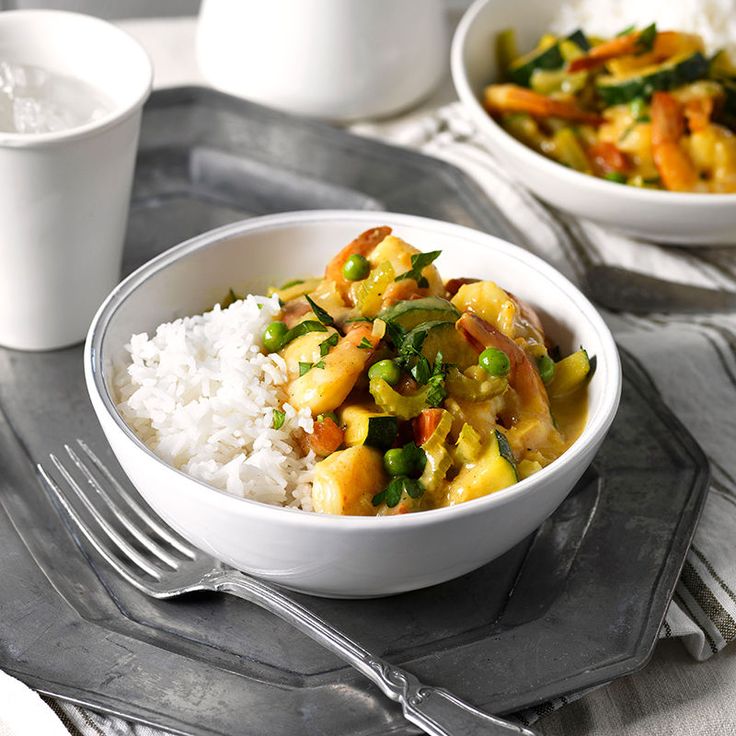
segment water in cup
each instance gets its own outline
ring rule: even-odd
[[[56,73],[40,67],[14,63],[3,59],[0,63],[0,132],[27,134],[52,133],[71,129],[95,121],[112,111],[114,105],[101,91],[81,80]]]

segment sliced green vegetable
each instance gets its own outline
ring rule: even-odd
[[[455,459],[457,463],[463,465],[475,462],[481,454],[482,447],[480,435],[469,423],[464,423],[457,439],[455,453]]]
[[[518,49],[516,39],[515,30],[511,28],[498,32],[496,39],[496,48],[497,64],[500,77],[504,79],[508,79],[508,71],[514,61],[518,56]]]
[[[398,433],[398,419],[394,416],[379,412],[373,407],[368,407],[361,405],[350,405],[341,411],[341,422],[344,427],[344,442],[348,447],[363,444],[381,449],[385,449],[391,447],[395,441]]]
[[[525,87],[529,87],[532,74],[538,69],[558,69],[563,66],[564,61],[558,43],[541,50],[537,48],[514,61],[508,70],[508,76],[511,81],[517,84]]]
[[[394,415],[401,420],[409,420],[419,415],[423,409],[428,406],[427,397],[430,391],[431,386],[424,386],[416,393],[409,395],[403,395],[396,392],[383,378],[373,378],[369,384],[369,391],[374,400],[383,412]]]
[[[587,72],[583,71],[570,73],[564,69],[553,70],[537,69],[533,73],[530,79],[530,85],[533,90],[541,94],[548,95],[559,92],[566,94],[574,94],[581,91],[584,88],[588,78]]]
[[[544,354],[537,359],[537,366],[541,377],[544,383],[547,384],[551,381],[555,373],[555,363],[548,355]]]
[[[637,98],[649,99],[654,91],[666,91],[704,77],[708,71],[708,62],[701,52],[694,52],[676,57],[663,64],[633,70],[624,76],[605,75],[598,78],[596,89],[605,106],[610,106],[628,103]]]
[[[502,394],[508,386],[508,382],[506,378],[491,376],[484,372],[484,378],[480,380],[469,377],[453,366],[449,368],[445,383],[448,394],[455,398],[471,402],[484,401]]]
[[[426,457],[426,464],[419,479],[426,491],[433,493],[438,489],[452,464],[452,459],[447,448],[447,437],[452,426],[452,415],[443,409],[443,413],[431,436],[421,445]]]
[[[529,87],[533,73],[537,70],[554,70],[562,68],[566,60],[565,55],[570,56],[574,53],[569,45],[563,46],[559,40],[548,46],[539,46],[531,52],[517,59],[508,70],[508,76],[510,80],[522,86]],[[565,39],[561,40],[571,42],[583,52],[590,50],[590,44],[582,31],[577,30]]]
[[[437,320],[420,324],[411,330],[406,336],[401,347],[401,355],[410,355],[414,352],[424,355],[431,364],[435,363],[437,354],[441,352],[444,363],[454,365],[463,370],[477,361],[476,353],[470,345],[455,328],[454,323]]]
[[[727,79],[736,79],[736,65],[731,56],[726,50],[722,49],[715,53],[711,58],[709,62],[709,69],[708,76],[712,79],[718,80]]]
[[[474,463],[464,466],[450,485],[448,492],[449,501],[453,505],[478,498],[503,489],[516,483],[518,478],[515,466],[512,460],[503,454],[499,440],[503,443],[505,438],[499,430],[491,434],[491,442]]]
[[[380,311],[383,294],[390,283],[394,280],[395,274],[393,267],[389,261],[384,261],[371,271],[367,279],[361,282],[358,289],[356,306],[364,317],[373,317]]]
[[[378,316],[385,322],[399,325],[403,330],[408,331],[422,323],[430,321],[441,321],[454,322],[460,317],[460,313],[448,300],[434,296],[411,300],[403,300],[381,311]]]

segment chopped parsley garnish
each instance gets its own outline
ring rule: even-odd
[[[353,323],[364,322],[371,323],[375,320],[373,318],[362,316],[353,317],[344,320],[345,324],[349,323]]]
[[[370,340],[369,340],[365,337],[363,337],[361,341],[357,346],[360,349],[372,349],[373,345]]]
[[[331,347],[333,347],[337,345],[339,337],[337,333],[334,333],[320,344],[319,348],[320,352],[320,357],[325,357],[328,353]]]
[[[331,315],[312,300],[309,295],[305,295],[306,299],[320,323],[327,326],[330,326],[334,324],[334,320]]]
[[[399,476],[392,479],[384,490],[374,496],[372,500],[373,506],[377,506],[384,502],[389,508],[393,508],[399,503],[404,492],[410,497],[414,499],[421,497],[425,490],[423,484],[418,480],[412,479],[405,476]]]
[[[441,251],[432,251],[434,252],[418,253],[411,256],[411,269],[401,274],[393,280],[397,282],[408,279],[415,280],[419,288],[425,288],[429,286],[429,282],[422,274],[423,269],[431,264],[441,253]]]
[[[439,407],[447,396],[447,392],[445,386],[445,380],[447,369],[447,365],[443,363],[443,357],[441,352],[438,352],[435,358],[435,363],[431,375],[425,384],[430,388],[427,395],[427,402],[430,407]]]
[[[635,30],[635,26],[634,25],[630,25],[619,31],[616,35],[616,37],[620,37],[624,36],[629,35]]]
[[[273,429],[277,430],[281,428],[285,421],[285,412],[274,408],[273,413]]]
[[[323,360],[319,360],[321,361],[315,363],[305,362],[299,362],[299,376],[301,377],[308,373],[312,368],[321,369],[325,369],[325,364]]]

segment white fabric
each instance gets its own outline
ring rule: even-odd
[[[68,736],[68,732],[48,705],[42,700],[40,696],[18,680],[0,671],[0,736]]]

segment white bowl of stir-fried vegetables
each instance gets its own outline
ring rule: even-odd
[[[673,244],[735,244],[736,238],[736,63],[725,52],[709,53],[698,36],[683,29],[666,29],[655,26],[623,29],[620,35],[598,39],[572,27],[564,37],[548,33],[560,3],[524,0],[512,3],[478,0],[469,9],[457,29],[452,48],[452,76],[460,98],[497,155],[529,190],[561,209],[646,239]]]
[[[562,501],[591,462],[615,415],[621,389],[620,363],[612,336],[594,307],[563,275],[521,248],[468,228],[418,217],[386,213],[339,211],[290,213],[253,219],[208,232],[155,258],[123,282],[103,304],[90,329],[85,356],[87,386],[100,423],[123,469],[153,508],[189,540],[229,564],[294,589],[320,595],[353,597],[386,595],[428,586],[462,575],[497,557],[534,531]],[[203,312],[232,287],[251,294],[298,279],[277,291],[287,332],[266,328],[261,349],[278,353],[291,373],[284,397],[292,407],[313,412],[314,430],[300,441],[316,455],[311,511],[263,503],[227,493],[170,466],[148,448],[118,411],[114,367],[132,336],[175,317]]]

